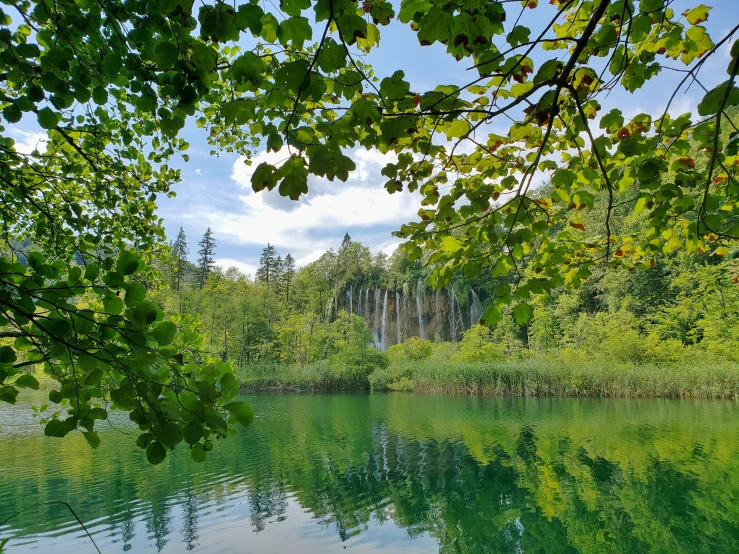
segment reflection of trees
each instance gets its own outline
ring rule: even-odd
[[[646,409],[610,419],[614,407],[595,404],[603,412],[582,417],[576,410],[547,412],[522,420],[515,410],[453,412],[454,403],[419,397],[282,397],[260,397],[262,414],[275,404],[281,409],[269,424],[258,422],[247,433],[225,442],[201,467],[188,463],[187,451],[177,452],[158,468],[148,467],[138,452],[114,447],[112,434],[93,456],[111,462],[93,465],[88,449],[68,447],[68,441],[13,441],[8,468],[26,462],[24,474],[0,473],[0,509],[3,513],[64,495],[86,520],[108,515],[108,523],[126,547],[132,542],[136,521],[145,521],[148,536],[161,550],[174,532],[172,505],[181,505],[181,540],[188,551],[203,543],[203,529],[199,519],[204,506],[228,505],[234,497],[248,499],[250,525],[258,532],[285,514],[291,496],[324,525],[331,525],[343,541],[365,530],[372,520],[392,520],[411,536],[427,533],[436,538],[441,552],[554,553],[739,552],[739,453],[736,425],[694,429],[691,416],[680,426],[671,415],[669,433],[661,432],[660,415]],[[10,523],[31,533],[47,529],[31,510]],[[50,521],[59,521],[59,514],[42,507]],[[524,413],[536,413],[544,404],[525,409]],[[98,497],[84,494],[92,486]],[[65,459],[64,468],[51,460]]]
[[[185,544],[188,551],[192,550],[198,545],[197,541],[199,537],[198,530],[198,517],[197,500],[191,488],[184,496],[182,508],[183,513],[182,517],[183,521],[182,532],[182,540]]]

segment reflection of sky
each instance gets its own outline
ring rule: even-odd
[[[429,553],[439,550],[436,541],[425,533],[411,539],[406,531],[391,521],[380,522],[373,520],[358,534],[342,542],[332,523],[322,523],[304,510],[295,498],[287,498],[285,512],[265,520],[265,528],[256,533],[250,521],[252,509],[247,499],[233,494],[226,502],[204,508],[200,503],[197,523],[193,531],[197,538],[190,542],[195,552],[226,554],[233,553],[278,554],[317,554],[348,551],[358,554],[377,552]],[[105,517],[85,524],[103,553],[127,551],[135,553],[147,552],[178,553],[186,551],[188,534],[186,530],[187,514],[185,504],[174,505],[158,525],[158,529],[168,532],[158,541],[152,531],[151,517],[138,516],[125,527],[126,538],[122,537],[121,526],[116,529],[111,528]],[[83,554],[94,551],[93,545],[76,523],[71,522],[53,532],[27,536],[9,543],[11,554],[31,552],[53,552],[57,554]]]
[[[392,250],[398,241],[389,234],[403,223],[417,219],[418,198],[406,193],[388,196],[383,187],[386,178],[380,175],[382,157],[375,152],[363,158],[356,152],[352,154],[360,170],[347,184],[311,178],[311,195],[297,204],[274,193],[254,195],[248,187],[248,170],[236,155],[225,153],[213,158],[204,132],[191,124],[186,127],[183,137],[190,142],[190,164],[175,159],[172,165],[182,168],[183,182],[176,186],[177,198],[160,200],[160,215],[164,217],[168,235],[173,238],[182,225],[188,236],[192,259],[196,257],[197,243],[208,225],[214,229],[218,247],[216,259],[224,266],[234,265],[253,275],[261,250],[268,241],[274,244],[283,256],[290,251],[301,265],[316,258],[328,247],[338,247],[345,232],[376,250]],[[409,26],[394,21],[390,26],[381,28],[382,42],[363,60],[372,65],[378,77],[385,77],[400,69],[404,71],[413,91],[428,91],[440,83],[460,85],[470,82],[477,74],[466,69],[472,64],[468,59],[457,64],[439,43],[422,49]],[[668,97],[683,74],[665,70],[661,76],[633,95],[619,89],[599,100],[605,112],[618,105],[627,117],[642,112],[657,114],[666,104]],[[716,41],[736,23],[736,0],[715,0],[706,27]],[[727,78],[728,47],[704,65],[701,77],[709,89]],[[529,27],[533,38],[552,15],[554,7],[542,0],[537,10],[524,10],[521,23]],[[675,115],[694,110],[703,93],[698,85],[693,85],[685,95],[679,93],[673,105]],[[29,116],[11,131],[24,144],[35,143],[38,139]],[[700,3],[696,0],[676,0],[671,5],[676,15]],[[489,129],[504,134],[508,121],[493,122]],[[512,26],[519,3],[513,3],[507,23],[506,32]],[[314,25],[314,37],[318,37],[321,31]],[[497,37],[496,42],[502,43],[505,37]],[[397,14],[399,2],[394,3]]]

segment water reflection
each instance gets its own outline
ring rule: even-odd
[[[95,551],[69,513],[51,501],[67,500],[83,519],[103,552],[337,552],[341,551],[550,553],[589,552],[739,552],[739,412],[732,402],[618,401],[443,397],[392,395],[269,395],[248,397],[259,417],[249,431],[220,445],[203,465],[193,464],[184,448],[155,468],[148,465],[130,437],[108,430],[99,450],[93,452],[79,439],[49,440],[21,407],[0,409],[0,521],[25,508],[0,529],[0,538],[10,537],[10,552],[52,551],[61,553]],[[123,419],[115,427],[127,429]]]

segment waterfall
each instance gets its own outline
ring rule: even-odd
[[[401,326],[400,307],[400,293],[396,290],[395,294],[396,320],[396,331],[397,339],[396,343],[399,344],[401,343],[401,331],[400,324]]]
[[[408,284],[404,282],[402,290],[403,296],[402,296],[404,312],[404,320],[405,332],[406,336],[410,336],[409,323],[409,315],[410,311],[409,304],[409,297],[410,297]]]
[[[387,347],[387,307],[388,291],[386,288],[384,296],[382,315],[381,340],[381,350],[385,351]]]
[[[358,297],[358,304],[357,315],[360,316],[362,315],[362,292],[363,290],[360,286],[360,289]]]
[[[473,289],[471,290],[472,300],[470,307],[470,326],[471,326],[479,322],[483,312],[482,306],[478,296]]]
[[[349,307],[350,315],[353,315],[353,286],[354,285],[350,284],[349,291]]]
[[[417,283],[416,292],[416,303],[418,322],[419,332],[419,336],[422,340],[426,337],[424,335],[423,316],[423,307],[425,304],[425,288],[422,279],[419,279]]]
[[[375,338],[375,342],[378,346],[380,344],[379,325],[379,308],[380,290],[378,286],[374,293],[374,318],[373,333]]]
[[[441,341],[442,335],[442,325],[440,303],[440,291],[437,289],[435,292],[435,323],[437,327],[437,332]]]
[[[334,305],[335,317],[338,318],[338,295],[335,295],[333,301],[334,299]]]
[[[454,284],[451,288],[450,300],[451,304],[450,315],[451,341],[456,342],[457,341],[456,326],[456,319],[455,308],[456,301],[455,297]]]
[[[365,291],[365,300],[364,309],[363,314],[364,312],[364,317],[366,318],[370,315],[369,310],[369,286]]]

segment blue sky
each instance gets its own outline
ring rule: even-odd
[[[256,194],[250,190],[249,179],[254,167],[262,160],[280,161],[285,155],[257,152],[250,168],[237,155],[224,153],[217,157],[211,156],[204,132],[189,124],[183,136],[190,144],[190,162],[172,164],[181,168],[183,181],[175,187],[177,197],[170,199],[161,199],[159,213],[164,219],[168,235],[173,238],[181,225],[187,233],[192,259],[196,258],[197,242],[209,225],[214,231],[217,243],[217,261],[225,267],[233,265],[253,275],[262,249],[270,241],[284,257],[289,251],[301,266],[315,259],[329,247],[338,247],[345,232],[375,250],[391,251],[399,243],[390,234],[404,223],[416,219],[420,198],[407,192],[391,195],[384,191],[380,170],[387,159],[375,151],[355,151],[350,153],[358,167],[347,183],[316,178],[309,180],[310,193],[298,202],[282,198],[275,192]],[[426,91],[440,84],[465,84],[477,74],[467,70],[470,61],[457,63],[439,44],[422,48],[409,26],[394,22],[382,28],[380,45],[364,60],[372,65],[378,77],[388,76],[398,69],[404,70],[413,90]],[[604,112],[618,106],[627,117],[642,112],[656,114],[663,108],[682,74],[665,70],[661,76],[633,95],[619,90],[600,100]],[[714,7],[705,26],[715,41],[724,36],[739,20],[739,0],[703,0]],[[704,65],[700,78],[710,88],[727,79],[728,47]],[[520,22],[532,29],[532,37],[551,16],[552,7],[544,0],[540,0],[540,8],[526,11]],[[675,115],[694,110],[704,91],[693,85],[687,94],[679,94],[670,112]],[[38,140],[37,129],[30,126],[25,117],[22,125],[11,130],[19,141],[30,143]],[[676,0],[672,7],[677,15],[701,2]],[[493,121],[492,129],[502,131],[507,125]]]

